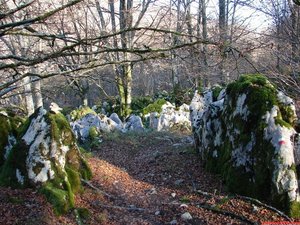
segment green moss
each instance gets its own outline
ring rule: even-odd
[[[91,215],[89,210],[86,208],[78,208],[75,210],[77,210],[79,217],[85,220],[87,220],[90,216]]]
[[[180,198],[180,202],[183,203],[189,203],[190,201],[189,197],[188,196],[184,196]]]
[[[20,128],[24,123],[24,119],[20,117],[16,116],[9,116],[11,115],[5,116],[1,114],[0,115],[0,161],[0,169],[3,164],[4,164],[5,158],[4,156],[6,152],[5,148],[8,144],[9,143],[8,140],[10,134],[16,138],[18,137],[20,132]]]
[[[136,115],[139,115],[145,107],[149,106],[148,105],[153,103],[153,99],[151,97],[145,96],[147,97],[133,97],[131,105],[132,113]]]
[[[90,108],[86,106],[84,107],[80,107],[79,109],[73,110],[70,114],[71,118],[73,121],[76,120],[80,119],[86,115],[91,113],[92,114],[96,115],[96,112]]]
[[[297,176],[297,168],[295,164],[294,163],[290,166],[289,170],[290,168],[293,172],[294,170],[294,172]]]
[[[0,114],[0,149],[0,167],[2,166],[5,160],[4,156],[5,154],[5,147],[8,143],[8,137],[10,132],[11,134],[12,129],[9,119],[5,116]]]
[[[275,123],[276,125],[280,125],[282,127],[292,128],[292,127],[289,123],[285,121],[280,118],[276,117],[275,119]]]
[[[289,204],[289,216],[293,218],[298,219],[300,218],[300,203],[295,201],[291,202]]]
[[[99,135],[99,134],[96,127],[94,126],[92,126],[89,130],[89,136],[91,140],[95,140]]]
[[[214,86],[212,89],[213,102],[214,101],[216,101],[220,93],[223,89],[223,87],[219,86]]]
[[[289,106],[284,106],[283,104],[279,103],[279,107],[281,115],[282,120],[283,120],[292,126],[295,126],[296,124],[297,118],[293,109]]]
[[[61,215],[68,212],[68,210],[75,206],[71,203],[74,201],[70,201],[70,197],[69,192],[60,188],[55,187],[52,183],[47,183],[47,184],[43,186],[40,190],[41,193],[45,195],[47,199],[54,207],[54,211],[56,215]]]
[[[9,154],[7,159],[2,167],[0,174],[0,186],[9,186],[15,188],[31,187],[32,186],[29,181],[27,177],[28,176],[24,176],[24,184],[22,185],[19,183],[16,177],[16,171],[17,167],[18,169],[23,175],[27,174],[27,170],[25,161],[27,157],[29,148],[28,150],[26,150],[26,146],[24,142],[23,141],[19,141],[12,149]]]
[[[82,159],[81,162],[81,166],[80,173],[83,179],[88,180],[92,178],[92,172],[86,161],[87,160]]]
[[[167,101],[163,99],[159,99],[154,102],[155,103],[150,104],[142,110],[143,114],[144,115],[145,115],[152,112],[156,112],[160,113],[162,109],[162,107],[166,102]]]
[[[81,185],[80,174],[76,171],[66,166],[65,169],[67,174],[68,180],[69,181],[72,192],[75,193],[79,192],[81,189]]]

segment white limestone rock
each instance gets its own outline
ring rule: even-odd
[[[70,123],[72,129],[75,134],[77,139],[82,143],[83,143],[89,140],[89,132],[92,127],[95,127],[99,133],[104,132],[102,133],[107,133],[115,131],[122,131],[123,127],[122,123],[118,124],[113,120],[102,114],[101,115],[97,115],[90,113],[80,119]]]
[[[131,114],[133,115],[130,115],[128,119],[127,120],[127,121],[124,126],[125,128],[125,130],[130,131],[144,131],[144,128],[141,117]]]

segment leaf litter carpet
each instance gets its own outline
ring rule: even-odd
[[[13,190],[9,188],[0,188],[0,224],[40,224],[77,224],[138,225],[189,224],[199,225],[204,224],[259,224],[264,221],[286,221],[283,217],[261,205],[237,197],[227,192],[226,187],[218,176],[206,172],[203,168],[189,136],[181,134],[169,133],[145,132],[147,133],[117,134],[111,134],[103,138],[103,142],[98,146],[92,149],[92,153],[88,160],[93,172],[93,178],[89,181],[84,183],[84,190],[76,196],[76,208],[85,212],[78,219],[72,209],[68,214],[59,217],[55,216],[50,205],[43,196],[33,190]]]

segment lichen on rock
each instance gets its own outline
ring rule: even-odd
[[[275,88],[263,75],[242,75],[239,80],[228,85],[225,91],[219,91],[219,97],[210,98],[212,91],[208,91],[201,97],[195,95],[191,110],[195,141],[206,169],[221,174],[230,190],[243,195],[249,195],[259,199],[265,200],[284,210],[294,217],[300,217],[299,209],[300,205],[296,167],[294,155],[295,151],[295,144],[292,140],[296,133],[293,127],[296,116],[293,101]],[[212,102],[206,101],[211,98]]]
[[[41,107],[29,118],[27,128],[24,132],[18,139],[16,144],[12,149],[0,172],[0,184],[16,188],[21,187],[33,187],[38,189],[45,194],[48,199],[55,207],[55,212],[58,214],[64,213],[70,208],[74,206],[74,194],[81,189],[80,178],[89,179],[91,176],[91,172],[77,145],[75,136],[66,118],[60,112],[54,113],[48,112]]]

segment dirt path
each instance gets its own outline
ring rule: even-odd
[[[250,224],[255,222],[284,220],[276,214],[266,209],[228,196],[225,187],[219,178],[204,171],[198,156],[193,147],[191,137],[164,133],[144,133],[142,134],[111,134],[104,139],[100,146],[94,149],[89,160],[94,176],[81,194],[76,196],[76,205],[81,216],[76,218],[74,211],[60,217],[55,217],[49,204],[45,202],[44,198],[37,193],[30,190],[21,190],[15,191],[8,189],[0,188],[0,224],[69,224],[73,225],[80,224],[144,225],[181,224]]]
[[[246,202],[228,197],[224,186],[219,178],[204,171],[191,142],[191,137],[162,133],[149,133],[140,135],[132,134],[106,138],[99,148],[95,151],[94,156],[90,161],[94,174],[92,185],[105,192],[110,196],[100,195],[101,199],[96,197],[89,190],[76,200],[95,213],[101,213],[93,218],[89,223],[118,224],[151,224],[155,225],[164,224],[246,224],[250,222],[282,220],[273,213],[263,208],[254,206]],[[224,211],[229,211],[233,215],[222,215]],[[202,192],[214,194],[210,196]],[[200,194],[197,190],[201,190]]]

